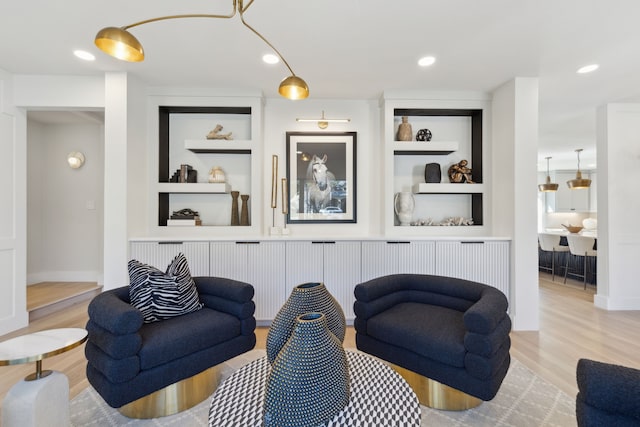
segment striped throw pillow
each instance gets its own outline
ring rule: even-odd
[[[144,322],[149,323],[178,316],[198,310],[202,308],[194,281],[191,277],[186,259],[181,252],[174,259],[168,267],[165,273],[154,267],[135,260],[129,260],[128,267],[130,282],[129,291],[131,304],[142,312]]]

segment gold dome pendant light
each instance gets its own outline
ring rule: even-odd
[[[144,60],[144,51],[141,43],[127,30],[134,27],[153,22],[164,20],[188,18],[217,18],[228,19],[234,17],[237,12],[240,16],[242,24],[260,38],[273,50],[292,74],[281,82],[278,90],[279,94],[288,99],[294,100],[307,98],[309,94],[309,88],[305,81],[297,76],[281,54],[269,41],[244,20],[244,14],[255,0],[249,0],[245,8],[243,0],[232,0],[233,11],[228,15],[200,14],[192,14],[174,15],[152,18],[122,27],[107,27],[99,31],[95,38],[95,44],[102,51],[118,59],[133,62],[139,62]]]
[[[577,157],[577,164],[578,168],[576,174],[576,178],[572,180],[567,181],[568,188],[573,190],[578,189],[582,189],[589,188],[591,184],[591,179],[583,179],[582,174],[580,170],[580,153],[584,149],[576,149]]]
[[[553,157],[545,157],[545,158],[547,162],[547,173],[546,180],[544,184],[539,184],[538,187],[539,191],[544,192],[554,192],[558,190],[559,184],[555,183],[552,183],[551,180],[549,170],[549,160]]]

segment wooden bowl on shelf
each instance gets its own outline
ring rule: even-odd
[[[573,234],[578,233],[585,227],[582,226],[574,226],[570,224],[568,225],[561,224],[563,227],[571,233]]]

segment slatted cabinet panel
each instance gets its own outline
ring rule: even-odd
[[[436,243],[436,271],[438,275],[460,278],[480,282],[498,288],[509,298],[510,256],[510,245],[508,241],[445,241]]]
[[[255,292],[254,300],[256,304],[256,310],[255,317],[260,324],[264,324],[273,319],[285,300],[284,278],[285,270],[284,266],[285,260],[285,242],[237,241],[235,242],[211,242],[210,275],[235,279],[249,283],[254,286]]]
[[[183,242],[179,241],[155,242],[132,242],[130,246],[130,258],[135,259],[146,264],[153,266],[164,272],[169,264],[178,253],[182,252],[186,257],[190,270],[192,276],[209,276],[209,242]]]
[[[431,241],[364,241],[362,245],[362,280],[365,281],[378,277],[391,274],[435,274],[435,243]]]

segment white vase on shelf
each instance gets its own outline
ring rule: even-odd
[[[397,192],[394,197],[394,210],[401,226],[406,226],[410,225],[413,216],[413,212],[415,207],[415,200],[413,194],[410,192]]]

